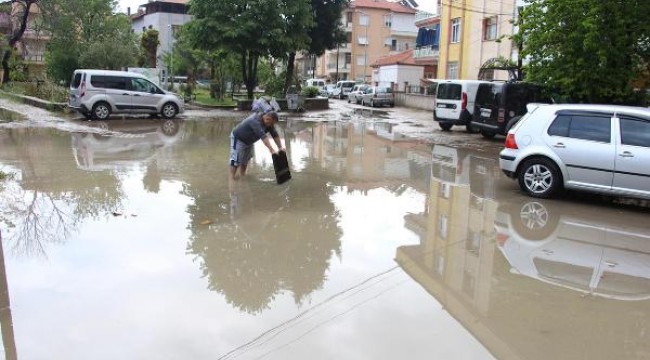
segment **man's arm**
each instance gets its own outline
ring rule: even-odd
[[[262,140],[264,144],[269,150],[272,154],[275,154],[276,152],[272,145],[270,139],[269,141],[269,136],[266,136],[262,138]]]
[[[281,151],[286,151],[284,147],[282,146],[282,142],[279,136],[275,136],[277,137],[273,137],[274,140],[280,152]]]

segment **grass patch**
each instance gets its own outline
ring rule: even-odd
[[[194,93],[196,97],[195,101],[197,104],[211,106],[235,106],[237,101],[227,98],[223,100],[211,98],[208,89],[196,89]]]
[[[13,178],[13,174],[11,173],[7,173],[3,171],[0,170],[0,181],[2,181],[9,180]]]
[[[46,101],[53,102],[64,103],[68,101],[68,88],[54,84],[50,82],[11,82],[2,86],[2,90],[14,94],[35,97]]]

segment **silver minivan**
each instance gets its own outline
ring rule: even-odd
[[[522,190],[533,197],[550,198],[563,188],[601,193],[605,194],[650,199],[650,109],[633,107],[601,105],[531,105],[529,111],[507,135],[505,148],[500,154],[500,166],[506,175],[517,179]]]
[[[114,113],[127,113],[160,115],[165,118],[173,118],[184,111],[184,101],[182,97],[176,94],[163,90],[142,75],[130,72],[95,70],[76,70],[73,75],[70,87],[69,107],[81,113],[88,119],[106,120]]]

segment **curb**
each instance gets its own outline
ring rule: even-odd
[[[51,111],[55,111],[64,112],[67,107],[67,103],[51,102],[34,97],[21,95],[16,94],[0,90],[0,94],[28,105]]]

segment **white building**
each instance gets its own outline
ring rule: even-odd
[[[419,86],[424,76],[424,65],[416,64],[413,55],[415,50],[411,49],[397,54],[391,55],[378,59],[372,66],[373,70],[372,77],[372,83],[376,86],[381,86],[390,87],[395,91],[410,92],[409,88],[412,86]]]
[[[164,60],[164,55],[172,52],[172,46],[174,42],[174,36],[181,26],[191,21],[192,16],[188,14],[189,6],[188,7],[189,0],[149,0],[149,2],[140,6],[137,13],[131,15],[132,23],[132,28],[136,34],[141,34],[148,29],[154,29],[159,31],[159,38],[160,44],[158,50],[158,57],[157,68],[161,70],[161,74],[166,74],[167,69]]]

